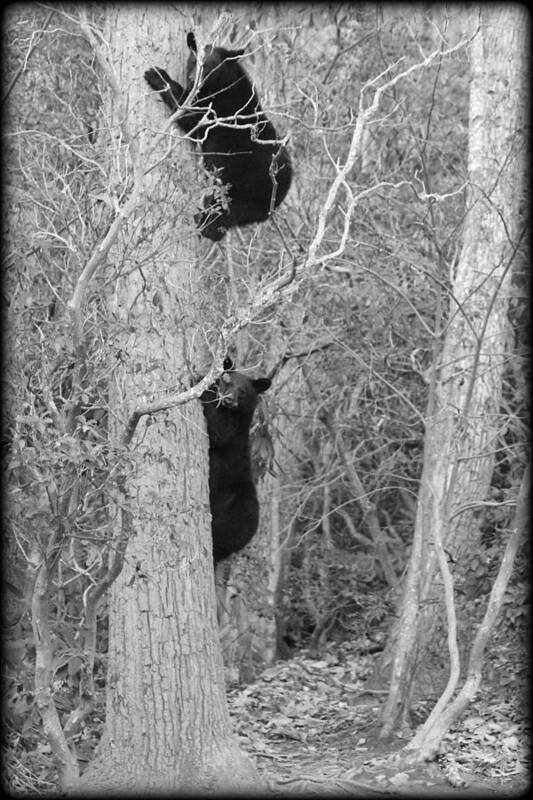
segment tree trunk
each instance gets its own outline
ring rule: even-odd
[[[469,145],[469,187],[462,250],[453,280],[448,323],[427,416],[423,472],[420,486],[413,548],[400,617],[393,636],[392,676],[390,693],[382,714],[384,735],[388,735],[405,715],[415,675],[439,617],[436,610],[443,600],[443,579],[437,568],[436,530],[441,532],[444,549],[459,575],[462,561],[479,538],[480,509],[487,498],[501,425],[500,412],[502,377],[509,342],[508,307],[512,267],[522,236],[519,209],[524,166],[523,148],[525,12],[517,6],[494,6],[481,9],[481,26],[472,43],[472,78],[470,94]]]
[[[471,649],[465,682],[456,696],[452,701],[443,695],[424,724],[419,728],[415,736],[406,746],[406,751],[415,751],[416,760],[431,760],[437,755],[442,740],[453,724],[474,698],[481,684],[483,659],[485,650],[505,599],[505,594],[511,577],[516,556],[525,537],[529,515],[530,487],[531,472],[529,464],[525,469],[516,503],[515,518],[498,573],[493,585],[484,617],[478,628]]]
[[[105,40],[110,48],[99,56],[112,90],[108,115],[112,131],[121,130],[113,155],[126,183],[123,195],[131,197],[141,186],[140,201],[126,218],[111,263],[120,267],[111,302],[115,321],[113,351],[118,354],[110,387],[111,452],[123,477],[116,480],[120,490],[115,498],[114,533],[117,546],[127,541],[123,568],[113,586],[109,606],[109,655],[105,729],[95,757],[82,777],[79,793],[187,791],[210,792],[257,788],[258,777],[254,766],[239,748],[231,733],[216,620],[207,476],[207,434],[199,401],[136,420],[134,411],[148,398],[187,388],[198,357],[192,346],[199,328],[200,273],[191,250],[195,235],[191,223],[189,187],[197,185],[186,143],[178,140],[179,130],[167,123],[168,114],[143,81],[143,71],[153,64],[185,75],[187,9],[132,6],[107,6]],[[168,132],[154,149],[154,140],[165,127]],[[168,146],[173,158],[162,158]]]

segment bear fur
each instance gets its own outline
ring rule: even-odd
[[[271,381],[266,378],[252,379],[234,370],[232,360],[228,358],[224,361],[224,374],[200,396],[207,425],[209,444],[209,484],[212,527],[213,553],[215,564],[245,547],[257,531],[259,516],[259,506],[254,482],[252,476],[249,436],[253,415],[260,395],[270,387]]]
[[[187,72],[189,80],[185,88],[170,78],[167,72],[160,68],[151,68],[143,75],[152,89],[158,92],[172,113],[183,109],[176,121],[179,128],[200,144],[205,168],[225,187],[225,191],[213,193],[204,198],[204,210],[194,217],[203,236],[215,241],[221,240],[228,229],[266,220],[272,210],[282,202],[291,186],[292,168],[287,150],[278,139],[275,129],[262,110],[257,93],[249,77],[239,61],[245,51],[206,46],[198,91],[192,96],[197,55],[194,33],[188,33],[187,43],[191,53]],[[225,118],[221,124],[216,123]]]

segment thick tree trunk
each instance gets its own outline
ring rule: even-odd
[[[449,319],[427,418],[424,457],[412,554],[400,618],[395,632],[391,690],[383,712],[383,734],[388,734],[404,716],[415,672],[439,617],[435,609],[443,603],[443,579],[437,568],[436,530],[441,532],[443,545],[457,572],[465,553],[478,541],[480,512],[488,493],[501,424],[500,411],[502,376],[508,349],[509,329],[507,314],[512,267],[521,238],[519,209],[524,168],[523,149],[525,11],[515,5],[483,7],[480,28],[472,44],[472,73],[469,130],[469,169],[470,181],[462,249],[453,280]]]
[[[177,142],[178,128],[168,127],[170,135],[152,152],[154,140],[167,123],[168,115],[143,81],[143,71],[152,65],[185,72],[187,9],[133,6],[106,8],[108,51],[103,53],[117,77],[108,117],[123,134],[113,155],[123,166],[122,176],[132,175],[133,189],[126,179],[125,193],[133,194],[140,181],[141,199],[124,224],[112,261],[121,266],[111,302],[116,326],[113,346],[122,355],[115,365],[110,390],[111,447],[123,476],[117,482],[122,491],[115,499],[114,531],[117,542],[127,541],[123,568],[112,589],[109,606],[109,656],[105,730],[95,758],[82,777],[79,793],[216,792],[249,789],[259,784],[255,768],[238,746],[231,733],[216,621],[207,476],[207,437],[200,403],[194,402],[148,417],[141,417],[129,442],[126,434],[133,410],[144,401],[188,386],[195,361],[193,333],[198,331],[200,277],[191,247],[196,235],[190,223],[188,188],[196,185],[186,142]],[[173,158],[161,159],[167,146],[173,146]]]

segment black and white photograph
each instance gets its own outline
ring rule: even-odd
[[[3,389],[2,790],[12,798],[405,798],[520,797],[530,788],[530,340],[530,9],[521,3],[235,2],[14,2],[2,7]]]

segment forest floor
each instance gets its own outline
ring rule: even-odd
[[[228,700],[234,729],[243,749],[252,755],[263,779],[273,796],[326,796],[471,797],[518,796],[528,790],[530,770],[529,665],[527,655],[505,644],[492,648],[487,671],[490,680],[484,682],[477,698],[443,742],[443,757],[437,763],[406,767],[400,750],[407,740],[396,737],[385,742],[379,739],[379,711],[386,692],[369,691],[364,683],[373,672],[376,656],[362,655],[354,644],[327,644],[326,654],[319,659],[310,657],[306,650],[263,671],[254,683],[228,688]],[[49,745],[44,742],[31,691],[21,691],[22,683],[15,683],[7,705],[11,713],[4,731],[3,785],[19,796],[46,796],[57,789],[57,775],[52,763]],[[104,716],[103,684],[96,708],[75,741],[80,767],[89,762],[102,732]],[[73,704],[73,688],[66,680],[55,699],[61,714],[68,714]],[[413,709],[414,724],[420,724],[430,711],[435,699],[419,701]]]
[[[406,767],[400,751],[408,739],[396,738],[385,742],[379,739],[379,712],[385,693],[365,693],[364,682],[373,670],[373,656],[353,655],[349,644],[330,647],[322,660],[312,659],[303,651],[289,661],[282,661],[263,672],[253,684],[228,691],[230,712],[243,749],[253,755],[262,776],[274,793],[279,795],[356,796],[360,797],[386,795],[426,797],[448,796],[464,797],[518,796],[526,792],[530,782],[530,726],[527,680],[507,671],[505,678],[494,674],[492,683],[483,689],[455,728],[444,738],[442,755],[437,763]],[[433,703],[419,703],[420,722],[428,715]]]

